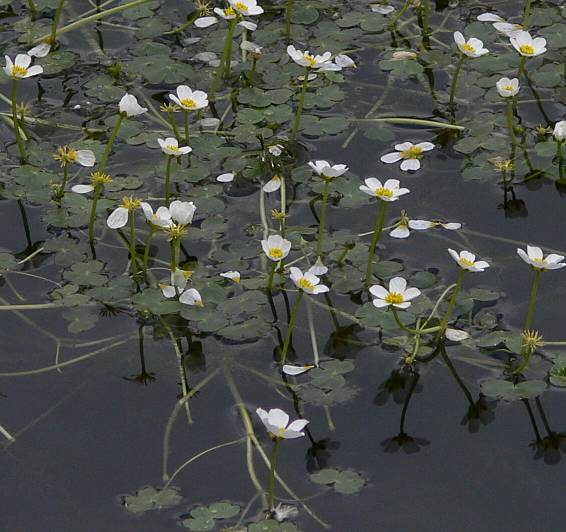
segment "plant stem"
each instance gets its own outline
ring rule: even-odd
[[[185,110],[184,115],[184,125],[185,141],[186,145],[188,145],[190,140],[189,133],[189,112]]]
[[[130,218],[130,253],[132,272],[134,278],[137,274],[137,265],[136,244],[135,221],[135,211],[131,211],[129,214]]]
[[[27,162],[27,154],[23,140],[21,136],[20,128],[17,113],[17,80],[13,78],[12,83],[12,116],[13,124],[15,132],[16,139],[22,160],[24,163]]]
[[[292,143],[296,142],[296,137],[300,126],[301,118],[304,106],[306,93],[308,86],[309,68],[305,66],[304,73],[304,78],[301,92],[300,97],[299,105],[296,112],[294,124],[291,134],[290,141]]]
[[[171,243],[171,271],[173,272],[177,270],[179,262],[179,258],[181,241],[180,238],[174,238]]]
[[[400,421],[400,434],[405,436],[405,421],[408,408],[410,402],[420,377],[420,373],[415,373],[413,380],[405,398],[402,410]]]
[[[179,33],[183,31],[189,27],[191,25],[192,25],[195,20],[200,17],[200,13],[197,9],[188,19],[187,22],[182,25],[176,29],[165,32],[163,35],[171,35]]]
[[[275,485],[275,477],[276,467],[279,447],[281,439],[276,438],[273,443],[272,453],[270,459],[270,474],[269,481],[268,504],[268,508],[271,513],[274,509]]]
[[[103,155],[100,161],[98,171],[103,172],[106,166],[109,157],[112,150],[113,145],[116,139],[123,121],[126,115],[121,113],[119,115],[113,131],[104,151]]]
[[[278,263],[274,261],[272,261],[272,266],[268,279],[267,289],[270,293],[272,290],[273,280],[274,274],[277,268]]]
[[[291,27],[292,17],[294,5],[294,0],[287,0],[286,17],[286,39],[289,41],[291,37]]]
[[[458,296],[461,290],[466,270],[461,268],[450,300],[445,314],[439,326],[438,337],[440,338],[444,335],[449,321],[455,308]]]
[[[288,350],[291,341],[293,329],[295,325],[297,319],[301,304],[303,296],[303,291],[299,290],[291,315],[286,336],[281,354],[281,365],[285,364]]]
[[[505,98],[506,106],[506,111],[507,125],[511,142],[511,153],[510,160],[513,161],[515,160],[516,144],[516,138],[514,128],[513,119],[512,98],[510,97]]]
[[[147,239],[144,251],[143,262],[143,266],[144,278],[147,283],[147,273],[149,258],[150,251],[152,239],[156,229],[153,225],[150,225]]]
[[[400,319],[397,311],[395,307],[393,305],[391,308],[395,320],[398,326],[403,330],[408,333],[413,335],[418,334],[420,334],[420,330],[412,329],[403,324]]]
[[[527,31],[528,28],[531,11],[531,6],[532,0],[527,0],[525,6],[524,13],[523,22],[522,26],[524,31]]]
[[[427,50],[430,46],[429,39],[429,32],[430,10],[430,0],[424,0],[424,6],[422,20],[422,32],[423,48]]]
[[[380,205],[376,217],[372,240],[369,249],[367,269],[366,274],[365,289],[367,290],[372,280],[373,262],[376,248],[381,236],[388,209],[387,202],[380,200]]]
[[[96,216],[97,204],[103,188],[102,183],[95,186],[93,201],[92,203],[89,224],[89,241],[92,243],[94,240],[94,225],[96,220]]]
[[[452,83],[451,87],[449,104],[449,108],[452,114],[454,114],[455,108],[454,102],[457,86],[458,81],[461,69],[466,56],[462,54],[457,64]]]
[[[220,62],[217,68],[212,82],[209,91],[208,97],[210,102],[214,102],[215,100],[217,87],[221,77],[229,50],[229,44],[231,46],[231,42],[233,38],[233,34],[235,26],[232,21],[229,21],[228,31],[227,32],[223,51],[221,57]]]
[[[28,0],[28,6],[30,13],[31,19],[34,20],[37,14],[37,9],[35,5],[34,0]]]
[[[561,141],[557,141],[556,157],[557,157],[559,172],[559,178],[563,180],[563,155],[562,148],[563,142]]]
[[[181,136],[175,120],[174,114],[172,111],[168,111],[168,116],[175,136],[178,142],[182,141],[181,140]]]
[[[171,169],[172,161],[174,156],[170,155],[167,158],[166,168],[165,187],[165,201],[166,207],[169,207],[170,203],[170,185]]]
[[[68,178],[68,165],[67,163],[63,163],[63,180],[61,184],[56,197],[56,202],[60,202],[64,195],[65,194],[65,190]]]
[[[329,180],[325,178],[322,196],[322,203],[320,216],[319,227],[319,231],[316,255],[317,259],[322,257],[322,252],[324,237],[324,232],[326,220],[329,188]]]
[[[390,23],[390,28],[395,29],[399,20],[405,13],[410,6],[412,4],[413,0],[407,0],[403,7],[402,8]]]
[[[51,34],[48,41],[53,47],[56,43],[57,37],[57,28],[59,24],[65,0],[60,0],[53,20],[51,30]]]
[[[229,81],[231,74],[231,65],[233,42],[233,34],[236,22],[234,18],[234,20],[230,20],[229,25],[229,37],[227,43],[225,63],[224,65],[225,69],[225,80]]]

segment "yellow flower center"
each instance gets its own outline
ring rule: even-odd
[[[127,209],[131,212],[132,212],[137,209],[141,208],[141,201],[139,198],[135,198],[131,196],[129,197],[123,197],[122,202],[122,207]]]
[[[182,99],[180,100],[184,107],[191,109],[195,109],[197,106],[195,100],[186,98],[188,99]]]
[[[524,44],[520,46],[520,52],[526,55],[533,55],[535,52],[535,47],[529,44]]]
[[[380,188],[375,189],[375,195],[378,196],[386,197],[391,198],[394,194],[392,190],[384,187],[380,187]]]
[[[315,57],[315,56],[306,53],[305,52],[304,57],[309,63],[311,67],[313,67],[317,65],[317,61]]]
[[[58,161],[60,161],[62,166],[67,164],[76,162],[78,157],[77,149],[69,148],[66,146],[62,146],[57,149],[57,153],[53,155],[53,158]]]
[[[504,86],[503,89],[510,92],[514,91],[514,87],[511,85],[506,85],[508,86]]]
[[[13,65],[12,70],[12,77],[16,78],[20,78],[25,76],[27,74],[28,68],[17,65]]]
[[[461,258],[460,261],[459,261],[462,266],[472,267],[474,265],[474,261],[470,260],[466,258]]]
[[[269,251],[269,255],[270,257],[275,259],[279,259],[283,258],[284,254],[283,250],[280,248],[271,248]]]
[[[168,234],[171,240],[172,239],[178,239],[185,235],[187,231],[186,226],[182,224],[172,224],[164,229]]]
[[[389,292],[385,298],[385,301],[390,304],[400,304],[404,302],[405,300],[403,294],[402,294],[395,292]]]
[[[466,42],[463,46],[463,49],[468,52],[473,53],[477,52],[476,51],[475,47],[467,43]]]
[[[304,277],[302,277],[298,282],[299,289],[300,288],[304,290],[310,290],[314,289],[315,285],[310,281]]]
[[[236,2],[235,7],[236,8],[242,11],[247,12],[248,12],[248,6],[242,2]]]
[[[166,149],[175,153],[179,153],[180,151],[179,147],[174,145],[166,145],[165,147]]]
[[[401,152],[401,157],[404,159],[417,159],[421,156],[423,152],[423,148],[417,146],[413,146]]]
[[[236,14],[235,10],[231,7],[224,9],[224,14],[227,16],[235,16]]]
[[[91,174],[91,184],[96,187],[97,185],[101,185],[112,182],[112,177],[109,175],[98,171]]]

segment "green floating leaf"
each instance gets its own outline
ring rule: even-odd
[[[161,489],[148,486],[140,489],[135,495],[127,495],[123,497],[123,503],[127,511],[134,513],[142,513],[151,510],[175,506],[182,501],[182,497],[179,492],[178,488],[174,488]]]
[[[562,387],[566,387],[566,353],[556,358],[551,369],[550,368],[549,377],[550,382],[553,386]]]
[[[69,281],[81,286],[89,286],[91,287],[104,285],[107,281],[107,277],[102,272],[104,265],[101,261],[93,260],[94,261],[83,262],[71,265],[71,271],[66,271],[63,276],[65,280]]]
[[[497,399],[502,399],[508,401],[514,401],[522,399],[532,399],[542,394],[546,388],[546,384],[544,381],[536,380],[527,381],[516,384],[508,381],[496,379],[481,382],[481,390],[484,395]]]
[[[327,468],[312,474],[311,475],[311,480],[317,484],[332,485],[337,492],[350,495],[359,492],[365,484],[365,479],[357,472],[350,470],[340,470],[333,468]]]
[[[289,522],[280,523],[273,519],[269,519],[248,525],[247,530],[249,532],[298,532],[298,529],[293,523]]]

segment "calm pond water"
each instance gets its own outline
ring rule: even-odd
[[[104,220],[125,196],[134,195],[157,207],[164,204],[166,158],[156,140],[173,134],[161,106],[181,83],[209,92],[228,27],[225,20],[201,30],[192,24],[173,35],[201,3],[151,0],[66,31],[68,25],[97,11],[88,1],[64,3],[58,49],[33,62],[44,65],[44,74],[17,82],[18,102],[29,102],[29,164],[21,164],[11,120],[9,77],[1,79],[3,156],[0,249],[0,345],[0,424],[15,440],[0,436],[4,512],[0,529],[7,532],[54,531],[283,530],[396,531],[562,531],[566,436],[562,383],[553,372],[564,346],[539,346],[521,375],[511,373],[525,352],[512,348],[524,327],[534,273],[516,254],[529,243],[565,256],[564,195],[552,127],[565,117],[564,7],[560,1],[530,2],[529,31],[548,40],[545,54],[522,61],[506,36],[476,16],[493,11],[515,24],[524,19],[525,2],[431,1],[427,35],[425,2],[402,13],[393,32],[389,26],[405,3],[389,1],[396,11],[383,16],[364,1],[304,0],[294,3],[290,40],[298,49],[349,55],[358,65],[311,79],[297,144],[290,138],[304,73],[286,54],[285,2],[259,2],[266,10],[246,37],[264,48],[251,78],[251,55],[241,56],[242,27],[235,30],[230,92],[221,80],[215,105],[190,118],[191,157],[173,163],[172,195],[197,206],[195,217],[185,236],[179,266],[194,273],[190,283],[203,295],[204,307],[186,306],[163,297],[157,283],[169,282],[170,243],[158,231],[152,240],[149,281],[132,280],[128,255],[129,229],[111,230]],[[428,333],[413,365],[403,364],[412,351],[411,336],[396,326],[390,310],[374,308],[363,286],[377,204],[358,189],[368,177],[399,179],[411,192],[390,205],[386,225],[395,225],[403,208],[410,218],[461,222],[462,229],[414,231],[404,240],[381,236],[372,284],[384,284],[398,274],[423,291],[406,315],[411,328],[418,316],[428,316],[437,298],[457,277],[459,269],[446,249],[470,250],[491,265],[485,272],[467,274],[451,324],[472,334],[462,342],[446,341],[446,356],[431,356],[437,339]],[[291,280],[277,274],[271,298],[266,290],[269,267],[262,253],[262,196],[270,232],[279,232],[270,210],[281,209],[280,191],[263,193],[261,188],[277,170],[286,180],[287,237],[294,243],[288,259],[305,271],[315,259],[323,183],[314,177],[308,162],[321,159],[349,166],[347,173],[331,181],[324,249],[328,294],[304,296],[287,361],[310,365],[318,349],[322,368],[293,377],[280,372],[280,353],[298,293]],[[59,205],[52,184],[61,181],[63,171],[51,155],[63,144],[94,151],[100,163],[118,114],[118,101],[128,90],[149,112],[125,120],[105,170],[114,177],[99,200],[93,256],[87,231],[93,196],[71,193],[70,186],[87,183],[90,169],[69,165],[70,184]],[[277,484],[275,500],[298,508],[298,514],[280,523],[265,519],[269,471],[257,447],[270,456],[272,443],[255,410],[277,408],[310,421],[305,437],[282,442],[276,469],[292,493]],[[12,58],[49,32],[58,1],[36,0],[36,21],[30,22],[28,2],[1,1],[3,51]],[[564,341],[565,270],[543,272],[532,326],[549,341]],[[379,160],[404,141],[435,143],[414,173]],[[453,32],[480,38],[491,53],[463,61],[452,114],[448,96],[460,56]],[[511,103],[516,145],[510,144],[505,101],[494,88],[501,76],[519,77],[520,91]],[[545,383],[544,390],[508,396],[485,385],[491,383]],[[137,254],[143,255],[149,227],[137,212]],[[487,159],[506,158],[515,154],[514,168],[504,175]],[[227,270],[239,270],[241,284],[218,276]],[[281,157],[271,156],[261,145],[283,145]],[[163,477],[194,457],[168,484]],[[216,520],[202,507],[220,503]],[[217,175],[234,172],[234,181],[220,184]],[[247,411],[253,423],[253,439],[243,423]],[[412,51],[414,56],[393,60],[394,51]],[[183,113],[173,114],[184,138]],[[102,13],[120,2],[99,3]],[[154,506],[146,489],[159,490]],[[221,125],[196,120],[222,117]]]

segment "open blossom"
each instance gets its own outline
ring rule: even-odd
[[[418,231],[441,227],[448,230],[456,230],[461,228],[461,223],[453,222],[442,222],[436,220],[432,221],[416,219],[409,219],[403,210],[403,214],[399,223],[396,228],[391,231],[389,235],[394,238],[408,238],[411,230],[418,230]]]
[[[290,45],[286,48],[288,54],[294,62],[303,67],[323,71],[339,71],[343,68],[331,61],[332,56],[331,52],[328,51],[321,55],[313,55],[308,51],[303,51],[296,49],[294,46]]]
[[[171,273],[171,285],[163,284],[159,285],[165,298],[171,298],[179,296],[179,302],[186,305],[203,307],[204,305],[201,296],[197,289],[191,288],[187,289],[186,287],[188,279],[192,276],[192,272],[185,271],[180,269],[177,269]]]
[[[23,79],[43,73],[43,68],[38,65],[30,66],[33,58],[27,54],[17,54],[13,62],[9,56],[5,55],[6,64],[3,71],[10,77],[14,79]]]
[[[145,113],[148,109],[144,107],[140,106],[135,96],[126,93],[121,99],[119,103],[119,110],[121,114],[124,114],[128,117],[134,117]]]
[[[380,285],[374,285],[370,287],[370,293],[374,296],[373,303],[375,307],[380,308],[391,306],[402,309],[408,308],[411,304],[411,300],[419,296],[421,293],[419,289],[412,287],[407,287],[407,283],[405,279],[401,277],[395,277],[390,280],[388,289]]]
[[[170,203],[169,209],[172,219],[177,223],[182,225],[186,225],[191,224],[196,210],[196,205],[192,202],[185,202],[178,200],[176,200]]]
[[[458,31],[454,33],[454,40],[457,46],[462,53],[467,56],[472,58],[476,58],[489,53],[489,50],[483,47],[483,42],[476,38],[471,38],[467,41],[461,32]]]
[[[284,373],[288,375],[295,376],[306,372],[315,367],[314,365],[303,365],[301,366],[284,364],[282,368],[283,373]]]
[[[264,13],[263,8],[257,4],[257,0],[228,0],[229,7],[225,8],[214,8],[213,12],[221,18],[228,21],[247,16],[255,16]],[[214,16],[204,16],[196,19],[194,23],[197,28],[205,28],[217,23],[218,22],[218,18]],[[237,24],[251,31],[255,31],[257,25],[246,20],[242,20]]]
[[[416,144],[409,142],[406,142],[395,145],[395,151],[384,155],[380,158],[381,161],[388,164],[397,162],[402,160],[400,167],[403,171],[417,170],[420,169],[421,165],[420,159],[422,158],[424,152],[429,151],[434,149],[434,144],[429,142],[423,142]]]
[[[96,161],[96,158],[94,152],[90,150],[78,150],[67,146],[63,146],[58,148],[56,153],[53,156],[54,159],[61,162],[61,166],[76,163],[86,167],[93,167]]]
[[[169,94],[169,98],[181,108],[187,111],[194,111],[199,110],[208,106],[208,96],[206,92],[198,90],[192,91],[187,85],[179,85],[176,90],[176,94]]]
[[[556,123],[553,130],[553,135],[556,141],[562,142],[566,140],[566,120],[563,120]]]
[[[244,16],[250,16],[259,15],[265,12],[264,11],[263,8],[257,5],[257,0],[228,0],[231,8],[238,13]]]
[[[384,201],[390,202],[398,200],[400,196],[409,193],[409,189],[404,188],[400,188],[400,182],[395,179],[389,179],[383,184],[377,178],[369,178],[365,180],[365,185],[362,185],[358,188],[363,192],[371,196],[374,196]]]
[[[557,254],[550,254],[544,257],[542,249],[540,247],[532,246],[527,246],[527,252],[520,248],[516,249],[518,254],[527,264],[531,265],[534,269],[543,271],[550,270],[560,269],[566,266],[566,263],[562,262],[565,257]]]
[[[314,265],[309,268],[308,272],[318,276],[326,274],[328,271],[328,267],[325,266],[322,261],[321,257],[318,257]]]
[[[299,268],[291,267],[290,270],[290,277],[298,289],[310,294],[316,295],[317,294],[328,292],[329,288],[325,285],[319,284],[321,279],[312,273],[308,272],[303,273]]]
[[[278,191],[281,187],[281,178],[279,175],[275,175],[262,187],[264,191],[268,193]]]
[[[192,148],[188,146],[180,147],[176,138],[172,137],[169,137],[164,139],[158,138],[157,141],[160,146],[162,151],[167,155],[178,157],[192,152]]]
[[[91,183],[87,185],[83,185],[79,184],[72,187],[71,190],[76,193],[82,194],[86,194],[91,192],[95,190],[97,186],[104,186],[104,185],[112,182],[113,180],[111,176],[102,172],[99,171],[91,173],[90,177]]]
[[[499,95],[506,98],[515,96],[519,91],[519,79],[515,78],[510,79],[506,77],[502,77],[501,79],[497,81],[496,86]]]
[[[51,49],[51,45],[48,43],[44,42],[34,47],[27,52],[27,55],[34,57],[41,58],[47,56]]]
[[[316,160],[318,161],[308,163],[309,165],[320,177],[328,179],[332,179],[340,176],[347,172],[349,168],[343,164],[332,165],[326,161],[322,160]]]
[[[459,265],[462,269],[467,270],[473,272],[482,272],[490,266],[488,262],[482,261],[476,261],[476,256],[470,252],[464,250],[459,253],[452,249],[448,249],[448,251],[451,256]]]
[[[501,33],[509,37],[518,32],[523,30],[523,26],[520,24],[516,24],[510,23],[498,15],[493,13],[483,13],[477,17],[477,21],[488,22],[492,22],[495,29]]]
[[[107,224],[110,229],[118,229],[124,227],[128,222],[130,214],[131,216],[138,209],[143,208],[143,203],[140,199],[128,196],[122,198],[122,203],[111,213],[107,219]]]
[[[168,208],[164,206],[159,207],[155,213],[150,204],[144,201],[141,206],[145,217],[148,222],[158,227],[168,227],[172,222],[171,214]]]
[[[336,56],[334,60],[335,64],[336,64],[342,68],[357,68],[357,66],[353,59],[351,59],[348,55],[344,54],[340,54]]]
[[[279,235],[270,235],[267,239],[261,241],[262,248],[268,258],[274,261],[279,261],[283,259],[288,255],[291,248],[291,242],[285,239]]]
[[[303,428],[309,423],[307,420],[301,419],[296,420],[289,424],[289,417],[285,412],[280,409],[272,409],[268,412],[260,408],[257,408],[256,412],[266,429],[273,438],[282,439],[293,439],[304,436]]]
[[[524,57],[534,57],[542,54],[546,52],[546,39],[540,37],[534,38],[526,31],[519,31],[510,36],[511,45]]]
[[[236,283],[240,283],[241,280],[241,276],[240,272],[236,271],[226,271],[228,272],[220,273],[219,275],[224,278],[230,279]]]

